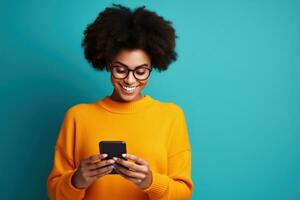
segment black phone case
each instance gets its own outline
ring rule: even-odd
[[[114,158],[112,157],[117,157],[122,159],[127,160],[126,158],[122,157],[123,152],[124,153],[126,154],[126,143],[123,141],[100,141],[99,144],[100,154],[108,154],[108,156],[101,160],[106,160]],[[118,172],[114,169],[108,174],[118,174]],[[129,168],[125,167],[123,167],[127,169]]]

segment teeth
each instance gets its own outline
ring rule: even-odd
[[[121,86],[127,91],[131,91],[135,90],[136,87],[131,87]]]

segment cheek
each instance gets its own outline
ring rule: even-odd
[[[148,81],[146,79],[145,81],[141,81],[139,82],[140,86],[141,89],[145,87],[147,85]]]
[[[122,89],[120,87],[120,84],[122,84],[122,80],[115,79],[115,78],[111,76],[111,82],[114,87],[114,88],[118,89]],[[140,81],[139,84],[139,90],[145,89],[143,88],[148,84],[148,80],[144,80],[146,81]]]
[[[111,75],[111,82],[114,87],[116,87],[119,83],[120,81],[118,79],[114,79]]]

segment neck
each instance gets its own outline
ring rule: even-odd
[[[115,113],[124,114],[129,114],[138,113],[144,111],[151,108],[151,107],[156,104],[154,103],[157,102],[148,95],[147,95],[142,98],[141,99],[127,102],[122,102],[113,100],[110,96],[107,96],[103,99],[97,102],[100,106],[108,111]]]
[[[110,96],[111,99],[115,101],[122,102],[126,102],[128,101],[124,101],[120,96],[114,89],[112,93]],[[140,99],[143,98],[142,94],[140,93],[131,101],[135,101]]]

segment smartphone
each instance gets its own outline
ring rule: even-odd
[[[114,158],[112,157],[116,157],[126,160],[128,160],[122,156],[122,154],[126,154],[126,143],[123,141],[100,141],[99,144],[100,154],[108,154],[108,156],[101,160],[106,160]],[[108,174],[118,174],[118,172],[114,169]],[[125,167],[123,167],[127,169],[129,168]],[[118,165],[117,162],[116,164]]]

